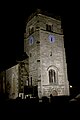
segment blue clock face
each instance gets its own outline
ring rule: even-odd
[[[34,39],[31,35],[29,39],[29,44],[32,45],[34,41]]]
[[[55,39],[56,38],[52,35],[49,35],[49,39],[50,43],[54,43]]]

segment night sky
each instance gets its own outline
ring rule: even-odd
[[[55,1],[50,2],[50,0],[45,2],[41,0],[36,2],[35,1],[25,0],[27,1],[23,3],[19,2],[20,3],[14,2],[9,2],[1,3],[0,18],[0,29],[1,33],[0,38],[0,71],[4,70],[15,64],[16,60],[20,58],[22,56],[24,48],[23,49],[24,41],[25,23],[26,20],[28,16],[38,8],[49,12],[55,14],[53,15],[57,15],[61,16],[62,20],[62,25],[64,33],[64,38],[66,53],[67,62],[68,72],[68,78],[71,85],[74,85],[80,87],[80,75],[79,71],[80,65],[80,59],[79,57],[80,53],[80,48],[79,39],[80,41],[79,35],[80,17],[78,7],[76,4],[77,3],[72,4],[63,2]]]

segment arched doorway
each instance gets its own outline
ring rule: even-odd
[[[58,92],[56,90],[52,90],[52,96],[58,96]]]

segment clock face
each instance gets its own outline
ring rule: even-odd
[[[49,35],[49,39],[50,43],[54,43],[55,39],[56,38],[52,35]]]
[[[34,39],[31,35],[29,39],[29,44],[32,45],[34,41]]]

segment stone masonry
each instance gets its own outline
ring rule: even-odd
[[[64,45],[64,37],[61,26],[61,21],[62,20],[53,18],[48,15],[43,14],[39,12],[31,16],[30,16],[26,24],[26,31],[24,41],[24,51],[28,56],[28,58],[22,61],[18,61],[18,63],[12,67],[6,70],[6,89],[8,94],[9,92],[9,98],[14,99],[18,97],[19,95],[19,93],[24,93],[24,86],[27,86],[36,87],[37,85],[38,95],[40,99],[42,96],[46,96],[49,97],[51,93],[54,97],[55,96],[69,95],[69,84],[67,72],[67,67],[65,50]]]
[[[69,95],[69,84],[67,74],[67,68],[65,52],[64,43],[64,36],[62,32],[61,25],[61,21],[45,15],[39,13],[35,15],[27,22],[26,29],[26,39],[24,39],[24,51],[28,54],[29,58],[29,80],[30,82],[32,76],[32,85],[35,86],[37,85],[38,87],[38,93],[39,97],[46,96],[50,96],[50,94],[54,95]],[[56,75],[56,84],[54,83],[49,83],[49,70],[52,69],[55,71]],[[56,40],[52,43],[50,43],[49,39],[49,35],[53,35],[55,39]],[[52,26],[51,31],[46,30],[46,24]],[[33,37],[33,43],[31,44],[29,44],[30,37]],[[30,35],[29,32],[29,31],[33,26],[34,30]]]

